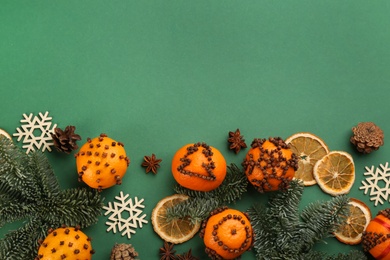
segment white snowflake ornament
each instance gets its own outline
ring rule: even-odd
[[[144,199],[139,200],[136,196],[133,202],[132,198],[128,199],[129,194],[124,195],[121,190],[120,196],[115,196],[115,199],[119,201],[119,202],[108,203],[108,206],[102,206],[107,211],[103,214],[106,215],[111,214],[108,219],[106,223],[108,226],[107,232],[111,231],[116,234],[117,230],[122,233],[122,237],[123,236],[127,235],[128,239],[130,239],[132,234],[136,233],[135,229],[142,228],[143,223],[149,223],[145,218],[146,214],[140,215],[142,214],[142,210],[145,206],[142,204]]]
[[[370,176],[362,181],[363,186],[358,189],[364,190],[364,194],[367,194],[368,191],[370,191],[369,196],[371,197],[370,200],[375,202],[374,204],[376,207],[378,203],[382,204],[389,199],[390,191],[390,171],[389,164],[387,161],[385,165],[381,164],[380,163],[380,167],[376,168],[373,166],[369,167],[365,167],[366,171],[363,176]]]
[[[23,114],[24,119],[20,121],[22,123],[21,127],[16,129],[18,133],[14,133],[13,136],[18,137],[16,141],[20,141],[23,137],[23,144],[22,148],[27,148],[26,152],[27,154],[31,151],[42,148],[42,153],[47,149],[50,153],[51,149],[50,146],[54,145],[51,134],[54,133],[54,130],[57,126],[57,124],[52,125],[51,119],[53,118],[48,116],[49,112],[46,111],[45,114],[39,113],[39,117],[35,116],[31,113],[29,115]]]

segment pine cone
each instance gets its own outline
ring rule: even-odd
[[[110,260],[135,260],[138,255],[134,248],[131,244],[126,244],[122,243],[120,244],[116,244],[112,249],[111,253]]]
[[[54,131],[52,135],[54,145],[58,151],[68,153],[68,154],[72,151],[78,149],[78,146],[76,142],[82,138],[79,135],[74,133],[76,127],[72,126],[67,126],[64,131],[59,128],[55,128]]]
[[[384,143],[384,134],[382,130],[378,126],[371,122],[361,122],[356,126],[352,128],[353,134],[354,135],[350,138],[350,142],[355,145],[358,151],[367,154],[379,149]]]

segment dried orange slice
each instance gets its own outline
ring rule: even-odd
[[[0,128],[0,135],[3,135],[9,139],[12,140],[12,138],[9,133],[4,130]]]
[[[174,195],[166,197],[159,201],[153,210],[151,218],[154,231],[164,240],[171,243],[177,244],[185,242],[192,238],[200,229],[200,223],[198,222],[192,224],[189,218],[179,219],[173,219],[168,222],[167,215],[167,209],[179,203],[188,199],[188,196],[181,194],[174,194]]]
[[[349,204],[350,213],[346,220],[344,224],[340,226],[336,232],[334,232],[335,237],[341,242],[347,244],[351,245],[355,245],[361,243],[363,233],[371,220],[372,216],[369,207],[363,202],[357,199],[351,198]]]
[[[351,155],[345,152],[341,151],[331,151],[315,164],[313,171],[313,175],[318,184],[323,191],[331,195],[335,196],[343,194],[347,194],[350,190],[355,180],[355,168],[353,159]]]
[[[302,180],[305,186],[310,186],[316,184],[313,174],[313,169],[316,162],[329,153],[328,147],[324,141],[320,138],[311,133],[305,132],[300,132],[302,133],[297,133],[287,138],[285,142],[290,145],[290,149],[298,156],[298,169],[295,173],[295,178]]]

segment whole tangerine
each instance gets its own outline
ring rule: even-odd
[[[253,228],[247,215],[241,211],[225,207],[213,211],[207,219],[203,221],[200,236],[203,240],[206,247],[205,251],[211,259],[235,259],[242,255],[243,253],[251,248],[253,243]]]
[[[50,229],[47,236],[43,241],[39,241],[40,245],[38,251],[38,255],[34,260],[40,260],[73,259],[79,259],[88,260],[92,259],[92,254],[94,254],[94,250],[92,248],[91,239],[85,233],[81,231],[79,227],[66,227],[65,226],[55,229]]]
[[[251,145],[251,149],[247,153],[242,164],[249,182],[261,193],[269,191],[284,190],[288,188],[290,182],[294,176],[298,166],[298,158],[290,149],[281,137],[271,137],[268,139],[254,139]]]
[[[225,178],[227,170],[226,160],[219,150],[204,143],[197,143],[187,144],[180,148],[174,155],[171,168],[174,179],[182,186],[189,189],[199,191],[210,191],[219,187]]]
[[[364,252],[369,252],[375,259],[390,260],[390,208],[379,211],[376,217],[371,220],[363,233],[362,240],[362,244]]]
[[[101,136],[92,139],[88,138],[87,142],[82,146],[76,155],[75,153],[77,170],[79,177],[79,181],[82,181],[92,188],[100,190],[105,189],[121,183],[124,176],[130,163],[130,161],[126,154],[123,143],[115,141],[104,134],[99,135]]]

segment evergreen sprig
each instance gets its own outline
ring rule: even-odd
[[[367,258],[362,251],[354,250],[352,250],[346,253],[342,253],[331,255],[328,254],[324,252],[314,251],[310,251],[310,252],[306,254],[304,259],[317,260],[360,260],[367,259]]]
[[[6,234],[0,241],[0,259],[4,260],[19,259],[32,259],[36,256],[38,244],[38,240],[45,237],[49,228],[56,228],[62,225],[73,226],[79,225],[82,228],[89,226],[97,222],[98,218],[101,214],[102,204],[102,200],[99,193],[95,190],[88,188],[76,188],[61,190],[57,180],[47,158],[40,152],[34,152],[28,155],[23,152],[4,136],[0,135],[0,227],[7,223],[11,223],[17,221],[23,221],[23,225],[19,228]]]
[[[176,193],[188,195],[189,199],[172,207],[167,209],[167,215],[168,219],[190,217],[192,224],[206,219],[210,212],[219,207],[224,206],[241,198],[241,195],[247,191],[248,182],[244,172],[239,169],[235,164],[232,164],[228,167],[225,179],[219,187],[211,191],[207,192],[196,191],[185,188],[177,184],[174,189]]]
[[[349,198],[344,195],[335,197],[328,201],[310,203],[300,214],[299,205],[303,191],[303,187],[302,182],[293,179],[288,190],[283,192],[277,192],[270,197],[267,206],[256,204],[251,207],[248,211],[254,231],[255,237],[254,243],[257,259],[313,259],[353,259],[351,258],[344,258],[353,256],[355,260],[362,259],[366,259],[365,255],[359,251],[331,256],[312,250],[315,243],[316,243],[331,235],[334,230],[343,222],[349,213],[348,209]]]

